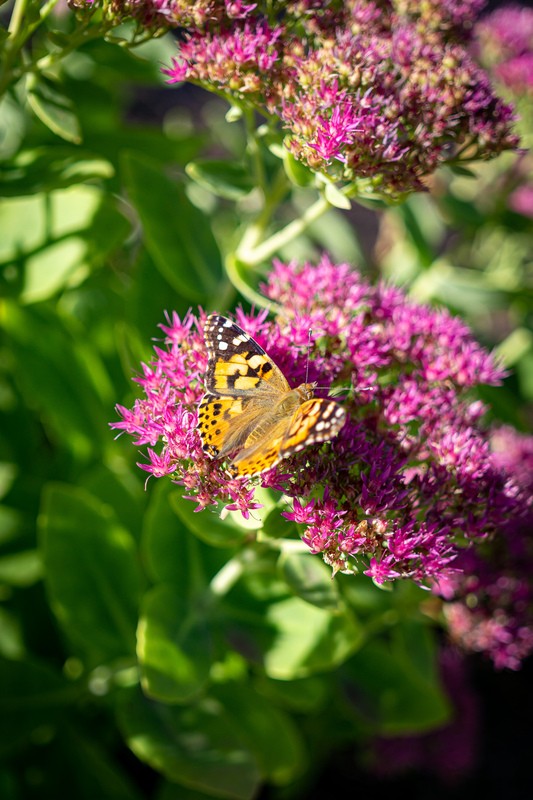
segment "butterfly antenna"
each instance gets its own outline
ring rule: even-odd
[[[308,333],[307,353],[306,372],[305,377],[305,381],[303,381],[307,384],[308,383],[309,371],[310,350],[311,344],[311,338],[312,330],[310,327]]]
[[[349,387],[337,387],[325,386],[316,386],[315,389],[317,390],[321,389],[323,390],[327,390],[336,394],[344,392],[352,392],[356,391],[359,392],[370,391],[375,388],[370,386],[364,387],[354,387],[353,385]]]
[[[308,384],[309,372],[310,353],[311,343],[312,328],[309,328],[308,333],[307,353],[307,357],[305,379],[304,383]],[[354,391],[356,387],[350,386],[352,387],[336,387],[333,391],[337,393]],[[357,387],[357,391],[371,391],[374,387],[369,386],[367,387]],[[323,386],[316,386],[314,390],[326,390],[331,391],[331,387]]]

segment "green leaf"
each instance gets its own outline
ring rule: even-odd
[[[180,586],[188,586],[190,570],[189,560],[191,556],[188,545],[190,540],[196,545],[196,540],[189,536],[187,530],[175,513],[170,504],[170,497],[176,490],[163,481],[157,481],[151,488],[150,500],[143,521],[142,546],[142,552],[149,576],[156,582],[168,582]]]
[[[113,177],[114,169],[110,162],[92,154],[82,151],[78,148],[55,146],[43,146],[34,149],[21,151],[12,160],[0,163],[0,196],[17,196],[30,195],[62,188],[92,180],[103,180]]]
[[[447,165],[451,172],[460,176],[472,178],[476,178],[478,177],[475,172],[468,168],[458,163],[450,163]]]
[[[0,506],[0,543],[4,543],[16,537],[22,524],[22,517],[21,513],[11,508],[1,505]]]
[[[426,623],[398,623],[394,628],[393,635],[388,642],[375,640],[368,643],[353,656],[345,668],[352,684],[349,694],[359,714],[381,734],[392,736],[410,733],[423,733],[447,722],[450,714],[449,702],[441,686],[436,663],[436,648],[433,633]]]
[[[249,171],[244,164],[226,161],[198,159],[187,164],[186,171],[190,178],[217,196],[232,200],[238,200],[247,195],[254,187]]]
[[[28,77],[27,84],[27,95],[29,104],[36,115],[52,132],[66,140],[76,144],[80,143],[82,139],[80,126],[76,115],[72,101],[61,92],[57,84],[44,77],[33,74]]]
[[[5,800],[20,800],[19,783],[15,776],[15,771],[7,765],[0,767],[0,796]]]
[[[6,159],[12,156],[19,148],[26,133],[27,121],[27,116],[21,106],[17,101],[14,95],[7,93],[0,98],[0,159]],[[0,43],[0,50],[2,46]]]
[[[290,717],[272,704],[270,700],[262,696],[249,684],[232,682],[213,687],[212,695],[222,702],[240,735],[247,744],[256,757],[263,777],[274,784],[285,785],[295,780],[303,771],[305,760],[304,747],[297,728]]]
[[[97,464],[79,480],[79,485],[93,495],[113,508],[114,512],[122,525],[133,534],[137,541],[140,537],[145,507],[148,499],[141,480],[134,480],[141,477],[127,472],[120,463],[115,462],[111,467],[106,464]]]
[[[81,733],[80,729],[70,724],[63,726],[55,741],[55,762],[47,772],[47,781],[52,777],[53,785],[48,787],[48,797],[62,797],[65,785],[69,787],[69,796],[78,800],[142,800],[146,796],[134,784],[135,777],[128,773],[131,769],[125,764],[121,766],[106,737],[101,740],[92,733],[92,738]]]
[[[288,150],[284,149],[283,152],[283,165],[288,178],[295,185],[301,187],[308,187],[313,185],[317,175],[306,165],[302,162],[296,159]]]
[[[524,358],[531,360],[533,353],[533,333],[530,329],[523,326],[518,326],[502,341],[498,345],[495,349],[495,355],[504,363],[507,368],[514,367]]]
[[[486,219],[482,211],[469,199],[464,199],[449,192],[439,199],[441,213],[449,219],[451,225],[456,226],[462,231],[477,231],[486,224]]]
[[[138,757],[170,780],[186,787],[217,797],[250,800],[257,792],[260,775],[256,760],[247,744],[234,732],[232,722],[221,703],[207,698],[204,702],[183,708],[176,706],[166,706],[146,699],[138,692],[132,691],[124,694],[119,711],[119,722],[129,746]]]
[[[64,710],[65,706],[78,692],[74,687],[70,687],[60,675],[42,664],[31,661],[17,661],[0,658],[0,682],[2,689],[0,696],[0,755],[10,752],[31,739],[33,733],[44,726],[55,726]]]
[[[256,683],[261,694],[268,698],[277,705],[301,713],[317,713],[325,705],[328,695],[328,690],[332,685],[328,676],[315,676],[291,681],[275,680],[263,675],[259,677]]]
[[[8,612],[7,610],[0,606],[0,656],[10,659],[22,659],[26,653],[26,648],[24,644],[20,621],[18,617]]]
[[[264,609],[263,616],[252,617],[252,605],[247,610],[248,621],[240,621],[237,611],[235,626],[239,631],[231,638],[242,643],[243,650],[250,655],[259,654],[267,676],[279,680],[293,680],[333,669],[350,657],[363,643],[363,629],[351,613],[346,612],[335,614],[312,605],[296,597],[274,601]]]
[[[66,485],[56,484],[46,486],[40,523],[40,540],[46,572],[45,578],[51,604],[59,623],[76,648],[86,656],[91,666],[123,657],[135,655],[137,611],[142,582],[133,539],[117,522],[111,508],[82,490]]]
[[[14,553],[0,557],[0,582],[13,586],[28,586],[38,581],[42,576],[42,564],[40,554],[35,550],[28,550],[18,553]]]
[[[143,689],[148,696],[166,703],[183,703],[198,695],[207,683],[212,660],[210,636],[206,621],[195,607],[191,607],[185,594],[169,585],[159,585],[146,594],[143,600],[138,632],[138,655],[141,668],[141,678]]]
[[[95,187],[74,186],[48,194],[29,195],[4,200],[0,207],[0,263],[5,263],[14,276],[9,285],[12,295],[17,288],[24,303],[32,303],[46,299],[67,286],[71,288],[85,280],[91,268],[102,262],[112,248],[122,241],[129,231],[129,224],[116,208],[115,201]]]
[[[247,522],[241,516],[239,511],[237,521],[233,515],[229,514],[223,519],[215,512],[209,511],[196,512],[192,501],[184,499],[178,492],[171,495],[171,504],[176,513],[187,529],[201,540],[214,547],[233,547],[244,543],[250,537],[250,530],[258,527],[254,520]]]
[[[332,183],[329,182],[325,184],[324,191],[324,195],[327,201],[333,206],[342,210],[349,210],[351,207],[351,200]]]
[[[297,596],[309,603],[327,610],[339,610],[340,599],[337,585],[332,577],[332,572],[319,557],[306,553],[297,553],[288,551],[282,553],[279,564],[286,582]]]
[[[444,225],[442,219],[433,206],[426,197],[419,197],[411,196],[408,201],[397,207],[396,212],[401,218],[410,241],[415,248],[421,266],[426,269],[434,263],[438,247],[444,232]]]
[[[282,513],[286,508],[286,503],[284,499],[281,504],[277,504],[270,510],[265,506],[262,512],[264,516],[262,527],[262,531],[268,538],[285,538],[289,539],[292,535],[297,533],[297,528],[296,523],[290,521],[283,517]]]
[[[516,370],[520,383],[520,387],[524,398],[530,402],[533,400],[533,379],[532,375],[533,367],[533,353],[529,352],[530,353],[523,354],[516,366]]]
[[[160,787],[160,792],[159,790],[154,800],[212,800],[212,795],[201,792],[166,781]]]
[[[146,246],[157,267],[177,292],[193,302],[205,303],[207,298],[217,296],[222,278],[221,257],[207,218],[191,204],[187,197],[183,186],[170,180],[162,174],[160,165],[148,157],[130,152],[123,155],[123,171],[130,198],[136,209],[142,222]]]
[[[180,595],[187,598],[191,605],[204,593],[210,580],[232,556],[235,551],[207,546],[189,531],[174,510],[174,495],[180,497],[183,490],[178,490],[168,481],[161,480],[152,485],[151,496],[147,511],[144,517],[142,540],[142,555],[152,581],[171,584],[179,588]],[[192,506],[189,500],[182,501]]]
[[[84,341],[82,336],[76,337],[63,327],[62,319],[41,306],[19,307],[12,303],[4,302],[2,323],[10,338],[11,353],[18,367],[17,378],[28,406],[40,414],[52,442],[61,442],[74,457],[84,458],[109,442],[105,410],[111,408],[112,392],[107,375],[89,343]]]
[[[12,198],[3,201],[0,210],[0,223],[2,231],[2,238],[0,242],[0,261],[7,263],[23,256],[27,257],[42,249],[50,242],[62,241],[71,234],[78,234],[88,228],[102,201],[102,192],[95,187],[75,187],[56,192],[51,195],[42,194]]]

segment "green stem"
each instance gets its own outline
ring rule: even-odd
[[[240,262],[237,256],[232,253],[227,256],[225,260],[225,270],[230,281],[237,291],[252,305],[261,308],[267,307],[280,309],[273,301],[268,300],[252,288],[242,276]]]
[[[31,0],[16,0],[8,27],[9,36],[5,45],[4,56],[3,73],[0,79],[0,97],[4,94],[8,87],[29,69],[31,65],[21,66],[15,69],[14,65],[20,52],[30,37],[46,18],[57,4],[58,0],[49,0],[40,8],[38,18],[30,24],[24,25]]]
[[[267,195],[267,188],[265,172],[263,162],[261,156],[259,143],[255,133],[253,110],[246,109],[243,113],[245,124],[247,140],[247,152],[250,157],[251,167],[255,180],[255,185],[262,191],[265,202]]]
[[[212,579],[209,585],[208,592],[212,600],[225,596],[237,582],[243,573],[247,564],[253,556],[253,553],[245,549],[229,560],[224,565]]]
[[[290,223],[284,228],[278,231],[260,244],[255,245],[251,235],[249,241],[245,236],[238,247],[236,255],[239,260],[249,266],[254,266],[269,260],[282,248],[304,232],[309,225],[331,208],[330,203],[323,197],[319,197],[301,216]]]
[[[23,25],[28,5],[30,0],[15,0],[15,2],[8,27],[8,37],[5,44],[2,71],[0,78],[0,97],[3,95],[13,80],[12,67],[20,50],[26,39]]]
[[[85,23],[75,34],[70,37],[69,43],[61,50],[45,55],[35,62],[31,63],[25,71],[42,72],[61,60],[81,45],[95,38],[102,38],[108,30],[99,26],[89,27],[89,23]]]
[[[8,28],[8,32],[14,40],[17,37],[21,29],[22,23],[29,1],[30,0],[15,0],[15,2]]]

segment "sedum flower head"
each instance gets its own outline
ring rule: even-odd
[[[467,650],[488,653],[497,668],[518,669],[524,658],[533,652],[533,437],[520,434],[508,427],[493,429],[491,437],[491,464],[505,476],[507,494],[515,497],[515,512],[503,522],[499,535],[486,542],[479,548],[461,551],[456,563],[460,569],[452,576],[443,593],[451,598],[443,607],[451,636]]]
[[[182,321],[175,313],[162,327],[166,343],[156,348],[153,360],[136,379],[143,391],[132,409],[118,408],[122,419],[112,427],[127,431],[143,450],[145,460],[140,466],[155,477],[170,476],[201,509],[222,504],[246,516],[259,507],[255,492],[258,485],[280,490],[285,498],[284,518],[295,523],[303,541],[337,571],[363,571],[378,583],[406,577],[454,597],[454,577],[471,545],[497,542],[506,526],[520,523],[526,500],[502,464],[493,457],[489,437],[480,423],[485,408],[471,394],[480,383],[499,384],[504,372],[474,339],[466,326],[447,312],[413,303],[398,289],[382,284],[372,286],[346,264],[334,264],[325,256],[317,266],[277,262],[263,290],[284,309],[283,314],[268,322],[265,312],[236,311],[236,322],[260,343],[293,385],[315,380],[319,387],[345,387],[349,390],[336,398],[347,411],[347,422],[333,441],[307,448],[255,479],[229,477],[225,463],[209,457],[202,450],[196,426],[198,405],[203,393],[207,359],[202,333],[206,315],[188,313]]]
[[[497,10],[478,23],[475,30],[477,47],[482,60],[494,77],[516,95],[533,93],[533,9],[522,6],[510,5]]]
[[[154,33],[171,28],[191,28],[200,30],[215,25],[220,25],[225,21],[243,18],[256,7],[255,4],[247,4],[239,0],[196,0],[196,2],[184,2],[184,0],[68,0],[69,6],[76,10],[91,9],[89,10],[101,9],[105,20],[118,24],[129,19],[134,19],[142,27]]]
[[[188,80],[226,97],[235,104],[261,112],[273,125],[280,124],[288,150],[305,165],[338,181],[355,183],[358,192],[395,196],[424,188],[424,181],[443,163],[492,157],[518,145],[518,137],[512,133],[513,111],[493,93],[487,74],[475,61],[469,49],[472,30],[483,0],[351,0],[323,3],[308,0],[248,3],[241,0],[197,0],[191,3],[171,0],[70,0],[72,7],[91,12],[100,7],[107,25],[133,18],[139,29],[154,35],[173,27],[179,30],[179,53],[164,70],[170,84]],[[530,81],[531,67],[521,50],[519,63],[501,65],[522,81]],[[511,46],[504,35],[503,49]],[[527,30],[529,17],[522,17]]]
[[[286,136],[286,145],[295,157],[314,170],[326,173],[336,180],[358,183],[359,190],[393,195],[420,189],[439,165],[458,158],[489,158],[518,144],[512,131],[513,113],[493,92],[487,75],[475,62],[467,49],[474,20],[481,5],[480,0],[431,0],[423,4],[412,0],[349,0],[343,3],[294,2],[237,6],[240,13],[230,16],[231,3],[210,3],[209,25],[189,19],[175,2],[171,16],[177,24],[186,27],[179,54],[165,71],[170,82],[193,81],[238,103],[259,110],[274,122],[279,119]],[[203,4],[188,4],[190,10]]]

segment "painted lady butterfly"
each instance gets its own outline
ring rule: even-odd
[[[315,384],[304,383],[292,390],[281,371],[260,346],[244,331],[230,320],[216,313],[207,318],[204,333],[209,359],[206,380],[206,392],[200,403],[198,427],[204,451],[213,457],[220,458],[230,457],[230,473],[235,476],[254,476],[272,468],[285,458],[311,445],[331,439],[342,429],[346,418],[346,411],[333,400],[314,397]]]

